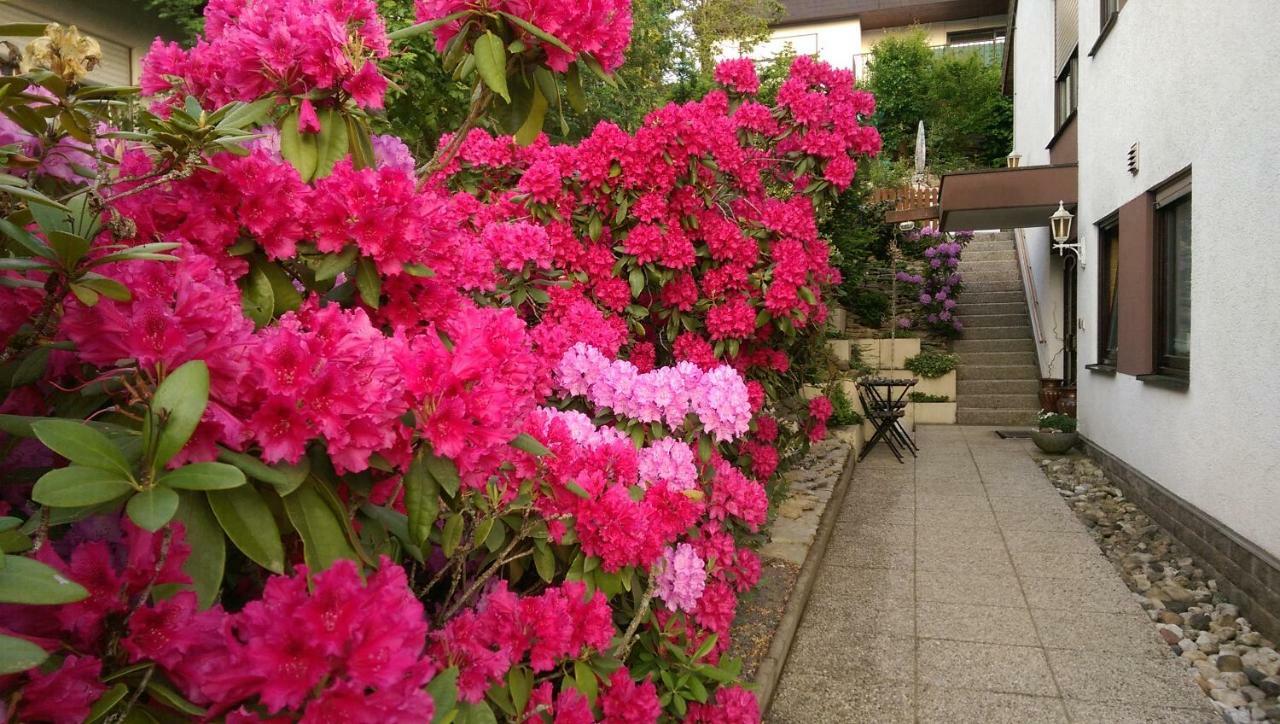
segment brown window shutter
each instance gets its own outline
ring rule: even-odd
[[[1078,42],[1079,29],[1078,16],[1078,0],[1056,0],[1055,7],[1055,73],[1060,72],[1069,59]]]
[[[1119,231],[1118,338],[1117,371],[1132,375],[1148,374],[1154,372],[1154,302],[1156,273],[1154,255],[1154,199],[1152,194],[1144,193],[1122,206],[1119,212]]]

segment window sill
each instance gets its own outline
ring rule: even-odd
[[[1185,391],[1189,389],[1189,380],[1186,378],[1163,374],[1145,374],[1137,376],[1137,379],[1147,384],[1157,387],[1179,391]]]
[[[1116,23],[1119,14],[1118,10],[1111,13],[1103,25],[1101,29],[1098,37],[1088,53],[1088,57],[1094,57],[1100,49],[1103,43],[1110,34]]]
[[[1096,373],[1114,376],[1117,372],[1115,365],[1104,364],[1098,363],[1100,364],[1090,364],[1085,366],[1086,369]]]

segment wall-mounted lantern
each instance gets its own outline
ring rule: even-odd
[[[1006,158],[1007,166],[1009,168],[1019,168],[1023,156],[1015,151],[1010,153]]]
[[[1070,244],[1066,243],[1071,237],[1071,229],[1074,216],[1065,207],[1064,203],[1060,201],[1059,208],[1050,216],[1050,223],[1054,250],[1063,255],[1068,251],[1075,252],[1080,268],[1085,268],[1085,253],[1083,245],[1079,239],[1074,243]]]

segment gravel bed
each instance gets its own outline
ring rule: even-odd
[[[1280,722],[1280,656],[1274,643],[1253,629],[1237,608],[1218,590],[1217,585],[1189,551],[1123,495],[1096,463],[1086,457],[1073,456],[1043,459],[1040,463],[1049,479],[1088,526],[1104,553],[1117,567],[1175,656],[1186,663],[1189,673],[1230,722]]]
[[[764,557],[762,561],[761,577],[758,585],[740,598],[738,610],[732,627],[731,642],[727,656],[741,659],[743,665],[741,677],[743,681],[753,681],[761,660],[768,654],[774,634],[780,623],[798,575],[801,566],[784,560]]]

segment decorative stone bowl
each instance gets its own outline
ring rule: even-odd
[[[1031,436],[1033,441],[1039,449],[1046,453],[1058,455],[1066,453],[1077,444],[1079,437],[1078,432],[1072,432],[1033,430]]]

